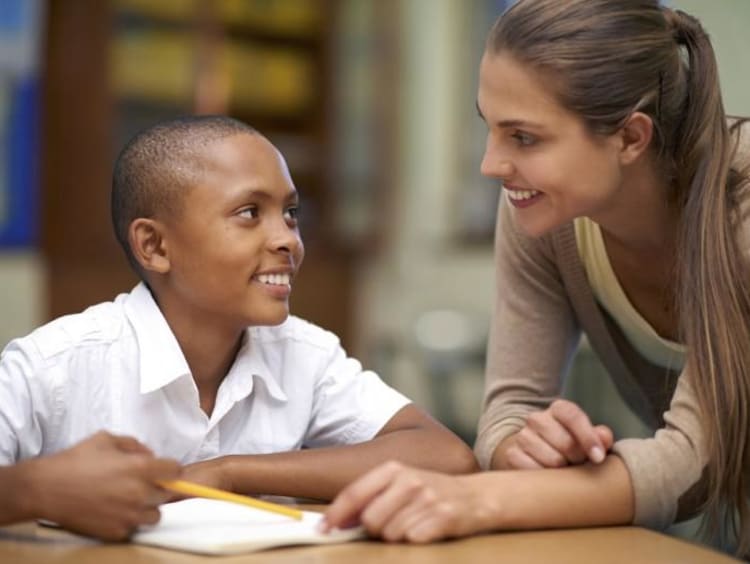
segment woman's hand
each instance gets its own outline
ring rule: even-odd
[[[491,528],[492,508],[488,506],[488,497],[475,487],[470,475],[452,476],[411,468],[397,462],[388,462],[375,468],[347,487],[338,495],[325,513],[323,530],[347,527],[360,522],[371,535],[381,537],[385,540],[424,543],[448,537],[463,536]]]
[[[526,424],[519,432],[502,442],[498,449],[493,466],[500,469],[528,469],[551,468],[579,464],[589,461],[598,464],[605,460],[606,452],[613,446],[613,435],[611,430],[603,425],[593,425],[584,411],[576,404],[567,400],[560,399],[553,402],[547,410],[532,413],[527,419]]]

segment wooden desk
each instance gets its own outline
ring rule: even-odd
[[[538,563],[573,564],[631,563],[718,564],[736,561],[722,554],[660,534],[636,527],[623,527],[552,531],[501,533],[421,546],[415,546],[368,541],[326,546],[291,547],[238,556],[207,557],[129,544],[102,544],[66,533],[29,523],[0,528],[0,564],[192,564],[212,562],[216,564],[297,564],[380,564],[384,562],[397,564],[476,564],[506,562],[530,564]]]

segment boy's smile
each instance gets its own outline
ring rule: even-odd
[[[188,315],[194,323],[217,324],[234,330],[243,329],[249,325],[278,325],[289,315],[289,299],[292,281],[305,254],[297,225],[298,196],[283,158],[271,143],[261,135],[237,134],[214,141],[201,150],[196,159],[199,170],[195,185],[186,189],[181,210],[165,222],[164,241],[169,259],[168,282],[165,286],[172,312],[181,317]]]
[[[274,297],[283,298],[287,298],[291,292],[291,280],[292,276],[289,272],[277,271],[261,273],[254,275],[251,280],[264,286],[266,291]]]

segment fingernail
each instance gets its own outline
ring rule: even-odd
[[[605,453],[600,447],[596,446],[590,450],[590,458],[594,463],[598,464],[602,462],[605,458]]]
[[[316,528],[318,532],[323,533],[327,532],[329,527],[326,519],[322,518],[318,523],[316,527]]]

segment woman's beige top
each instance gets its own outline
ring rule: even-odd
[[[644,358],[655,365],[680,371],[684,364],[686,353],[686,346],[661,337],[653,327],[641,315],[631,303],[619,282],[609,260],[603,236],[599,225],[587,217],[579,217],[574,220],[574,229],[577,249],[596,301],[612,318],[638,353]]]
[[[496,275],[496,300],[488,348],[485,397],[475,450],[481,466],[488,469],[494,449],[505,438],[521,429],[529,413],[546,408],[560,394],[562,381],[583,331],[600,358],[625,401],[641,419],[657,431],[652,439],[619,439],[612,450],[624,461],[630,475],[635,497],[635,524],[661,528],[673,523],[678,513],[695,509],[691,487],[698,484],[707,459],[705,439],[688,368],[681,373],[651,363],[640,354],[608,312],[597,303],[579,254],[572,222],[540,238],[527,237],[517,228],[507,205],[501,203],[495,245]],[[746,143],[739,154],[747,155]]]

